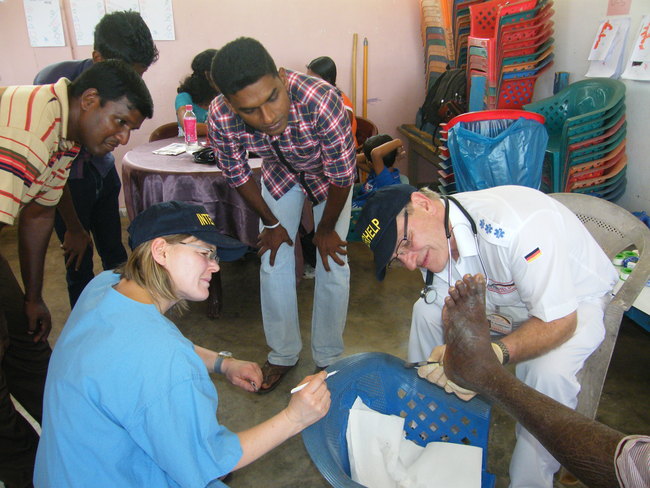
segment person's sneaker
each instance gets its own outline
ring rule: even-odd
[[[303,276],[304,279],[314,279],[315,277],[315,268],[313,267],[309,264],[305,263],[304,267]]]

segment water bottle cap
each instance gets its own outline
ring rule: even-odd
[[[191,104],[187,105],[185,107],[187,111],[192,111],[192,107],[193,108]]]

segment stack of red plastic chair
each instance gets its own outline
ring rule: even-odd
[[[468,75],[470,83],[470,110],[503,108],[516,109],[531,101],[536,79],[553,64],[553,12],[551,0],[521,0],[513,2],[506,0],[493,0],[486,2],[475,4],[469,6],[471,23],[468,41]]]
[[[455,53],[455,67],[459,68],[463,68],[467,66],[467,61],[468,39],[470,32],[470,6],[475,4],[484,2],[486,0],[453,0],[452,15],[452,21],[453,37]]]

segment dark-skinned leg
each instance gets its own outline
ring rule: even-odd
[[[485,307],[485,279],[481,274],[474,276],[466,275],[449,289],[449,295],[445,300],[445,305],[442,312],[446,349],[444,359],[445,370],[449,378],[460,385],[472,389],[482,381],[482,377],[486,371],[486,365],[500,366],[490,344],[489,325],[487,321]]]

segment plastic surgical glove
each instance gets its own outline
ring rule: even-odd
[[[448,380],[444,372],[444,368],[442,362],[446,348],[445,344],[440,346],[436,346],[432,351],[428,359],[428,362],[433,363],[418,368],[418,375],[432,383],[444,388]]]
[[[472,399],[477,393],[471,390],[466,389],[457,385],[452,381],[450,379],[444,389],[448,393],[453,393],[459,398],[464,401],[468,401]]]

